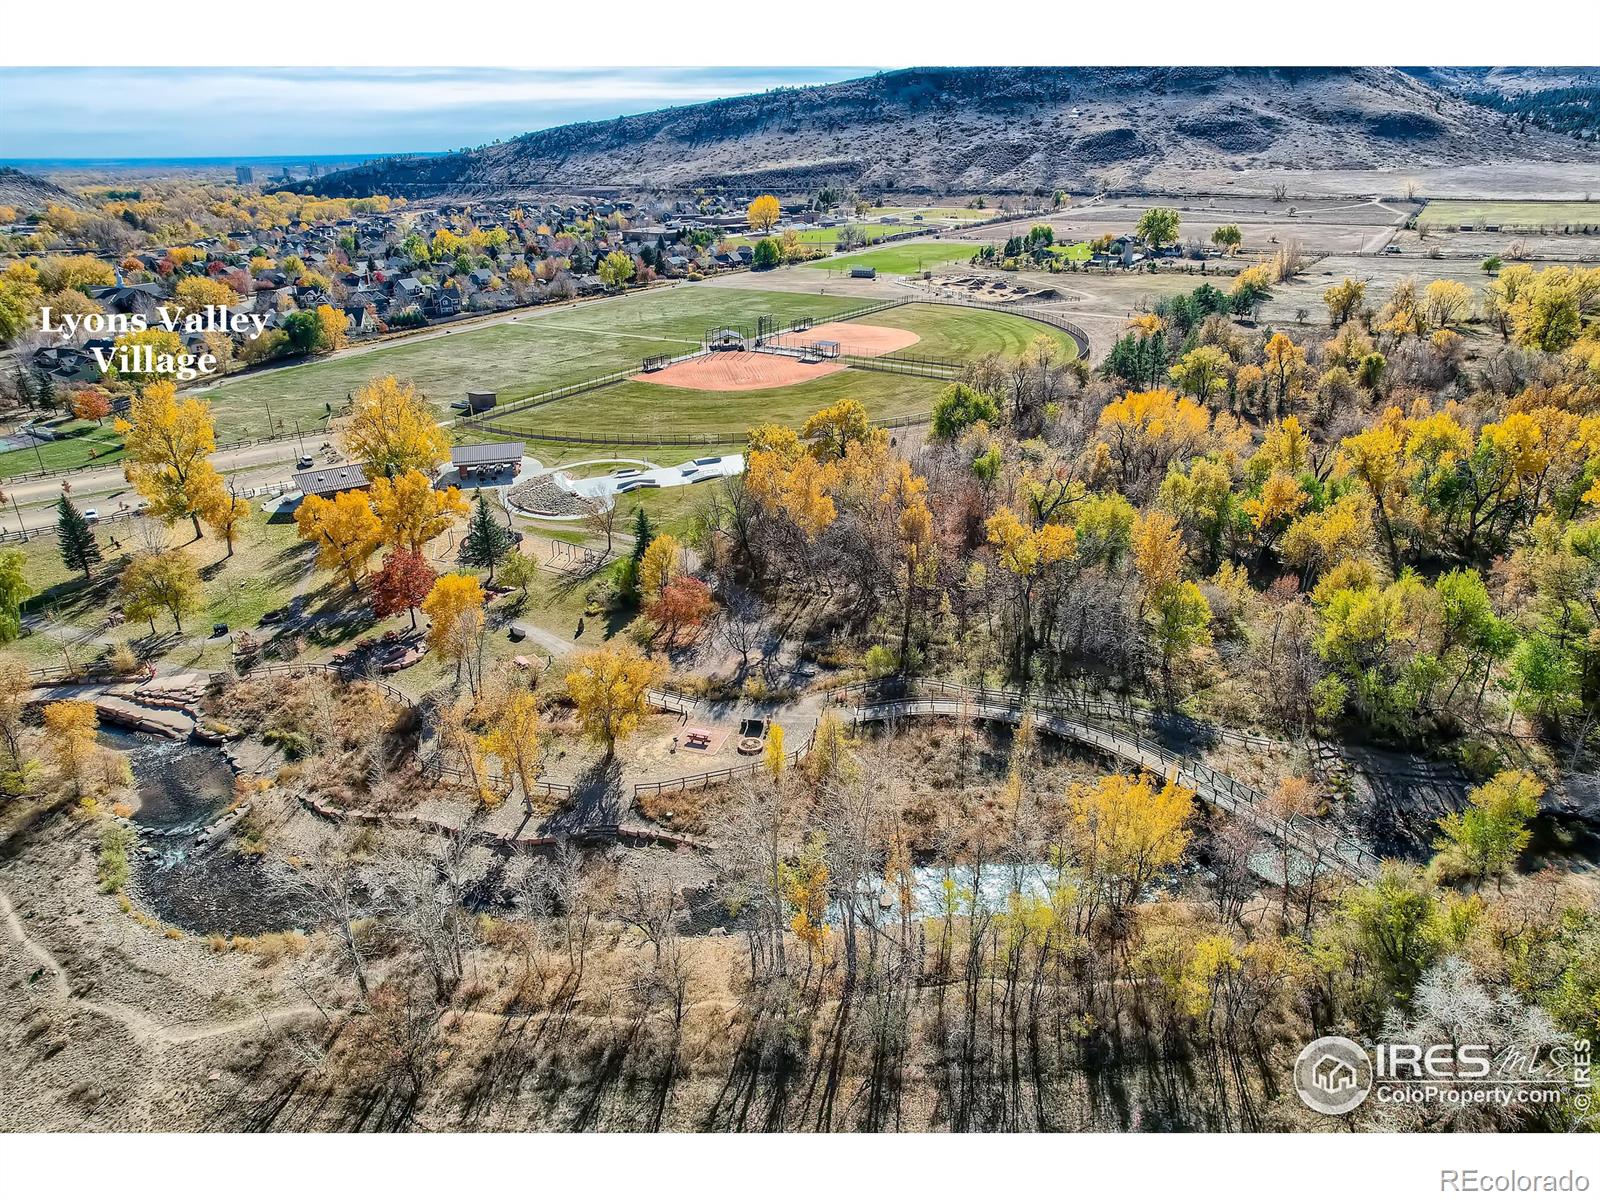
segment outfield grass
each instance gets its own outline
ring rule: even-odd
[[[846,397],[860,401],[876,420],[929,412],[945,381],[876,371],[849,369],[790,387],[728,392],[698,391],[630,381],[499,417],[494,424],[526,431],[541,430],[648,438],[662,438],[710,432],[740,434],[753,424],[768,422],[796,425],[817,410]],[[969,361],[988,355],[1019,356],[1039,335],[1053,339],[1067,357],[1075,354],[1075,343],[1062,331],[1015,314],[944,305],[912,304],[869,315],[861,323],[905,329],[918,334],[919,341],[901,352],[904,356]],[[660,446],[648,452],[639,448],[617,448],[615,453],[668,464],[705,452],[698,447]],[[528,453],[554,463],[601,456],[603,448],[548,444],[559,457],[548,459],[530,443]]]
[[[1585,228],[1600,232],[1600,202],[1560,201],[1509,201],[1446,200],[1429,202],[1417,219],[1419,224],[1445,226],[1494,224],[1503,228],[1565,230],[1570,226],[1575,233]]]
[[[843,227],[824,228],[794,231],[801,244],[831,248],[836,246]],[[874,224],[857,224],[869,241],[880,240],[885,235],[906,232],[905,224]],[[756,235],[738,235],[726,240],[733,245],[753,245],[764,238]],[[782,240],[783,231],[777,231],[770,236]]]
[[[771,314],[783,323],[807,314],[820,319],[858,305],[858,301],[840,297],[688,286],[642,292],[544,311],[532,310],[511,320],[395,342],[378,348],[226,381],[203,394],[216,412],[219,438],[225,440],[267,433],[269,404],[274,419],[320,420],[330,404],[337,411],[355,388],[382,374],[411,381],[442,411],[470,390],[493,390],[504,403],[581,380],[637,366],[646,355],[682,353],[699,345],[705,330],[727,324],[753,325],[758,314]]]
[[[89,421],[70,421],[54,427],[58,440],[33,447],[0,452],[0,478],[41,470],[65,470],[90,464],[109,465],[120,461],[123,455],[122,439],[115,431],[108,419],[104,425],[98,426]]]
[[[880,372],[847,369],[795,386],[749,391],[705,392],[632,381],[558,400],[503,417],[495,424],[511,428],[650,438],[717,432],[740,435],[752,425],[769,422],[796,425],[816,411],[846,397],[860,401],[874,419],[928,412],[945,383],[939,380]],[[630,446],[607,451],[669,464],[707,452],[700,447],[661,447],[661,458]]]
[[[1076,357],[1076,344],[1064,331],[1014,314],[943,305],[910,304],[861,318],[861,323],[905,329],[918,334],[920,341],[898,353],[905,356],[972,361],[990,354],[1017,357],[1039,336],[1046,336],[1057,342],[1066,357]]]
[[[938,268],[949,262],[970,260],[979,247],[971,243],[922,241],[907,241],[839,257],[811,261],[799,265],[806,268],[845,272],[857,267],[871,267],[882,273],[905,275],[915,275],[926,269]]]

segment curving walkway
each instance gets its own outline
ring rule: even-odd
[[[1126,719],[1109,706],[1083,704],[1082,709],[1003,692],[992,692],[944,682],[919,680],[903,683],[904,690],[933,692],[933,696],[872,697],[870,686],[842,689],[832,695],[856,724],[925,717],[997,720],[1016,725],[1031,714],[1037,727],[1188,787],[1205,803],[1244,820],[1317,865],[1327,866],[1354,880],[1371,879],[1382,861],[1368,849],[1323,822],[1301,819],[1284,822],[1270,812],[1263,794],[1191,757],[1176,754],[1127,727],[1115,727]]]

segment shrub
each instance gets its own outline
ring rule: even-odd
[[[134,840],[134,835],[130,828],[115,821],[107,821],[101,826],[98,877],[101,891],[107,894],[121,892],[126,885],[129,873],[128,851]]]
[[[295,730],[271,729],[264,733],[263,740],[270,745],[279,746],[290,761],[302,759],[311,753],[312,745],[310,738],[305,734]]]
[[[897,656],[893,651],[882,645],[875,645],[868,650],[863,660],[863,665],[869,678],[877,679],[893,674],[898,667]]]
[[[309,945],[309,940],[302,932],[290,931],[267,933],[256,937],[248,948],[266,965],[272,964],[287,956],[297,956],[305,952]]]

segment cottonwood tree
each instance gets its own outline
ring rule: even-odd
[[[164,612],[173,618],[176,631],[182,634],[182,617],[201,611],[203,607],[203,591],[198,572],[191,557],[181,548],[161,552],[136,555],[124,571],[119,583],[119,596],[125,616],[130,620],[148,620],[154,635],[156,616]]]
[[[369,1001],[369,985],[365,959],[356,926],[383,911],[381,884],[377,889],[362,879],[354,864],[335,844],[326,843],[295,872],[293,889],[337,930],[341,946],[350,965],[362,1008]]]
[[[1162,246],[1176,241],[1179,233],[1180,219],[1178,211],[1172,208],[1156,207],[1145,211],[1141,216],[1136,226],[1136,234],[1153,249],[1158,249]]]
[[[613,500],[606,499],[581,501],[582,523],[585,529],[596,536],[603,536],[606,542],[604,554],[608,558],[612,553],[620,510]],[[644,509],[637,510],[642,514]]]
[[[762,233],[767,233],[776,225],[781,215],[780,204],[776,197],[769,194],[764,194],[751,201],[747,208],[747,220],[750,227]]]
[[[464,665],[469,668],[469,679],[476,688],[477,678],[470,670],[483,635],[485,593],[481,584],[474,576],[452,573],[438,578],[420,606],[431,622],[427,637],[430,649],[455,667],[456,681],[460,682]]]
[[[25,557],[21,550],[0,550],[0,644],[9,643],[21,635],[21,606],[34,592],[28,581]]]
[[[218,487],[201,512],[201,517],[216,535],[224,539],[226,547],[226,557],[232,558],[234,551],[234,542],[240,530],[248,524],[254,512],[248,501],[237,496],[231,480],[226,491]]]
[[[616,744],[636,730],[647,708],[647,693],[659,680],[661,668],[629,645],[609,646],[584,654],[578,661],[576,668],[566,676],[567,690],[576,706],[579,724],[590,738],[605,745],[607,762],[614,756]]]
[[[127,477],[137,491],[150,502],[150,513],[168,522],[186,518],[192,521],[196,540],[201,536],[200,517],[217,503],[223,488],[222,478],[208,459],[216,446],[214,424],[209,405],[197,399],[177,400],[175,385],[168,380],[147,384],[132,401],[128,419],[117,419],[115,428],[124,438]]]
[[[717,641],[739,656],[739,670],[741,677],[748,671],[751,653],[766,643],[770,633],[770,612],[754,593],[736,583],[728,582],[721,587],[721,605],[712,631]]]
[[[296,521],[300,537],[316,546],[318,567],[344,574],[353,595],[359,595],[361,583],[366,573],[367,563],[378,547],[381,536],[381,526],[366,497],[358,491],[347,491],[336,494],[331,500],[321,496],[307,496],[296,509]]]
[[[1532,838],[1527,824],[1536,816],[1545,786],[1526,770],[1501,771],[1487,782],[1471,790],[1466,809],[1443,816],[1438,823],[1441,835],[1435,845],[1437,849],[1459,860],[1470,876],[1478,880],[1501,876],[1510,869]]]
[[[370,491],[370,505],[379,522],[381,540],[384,545],[420,552],[424,545],[448,529],[453,518],[465,514],[469,508],[456,487],[436,488],[427,474],[416,469],[409,469],[393,477],[381,476],[374,479]]]
[[[375,379],[356,390],[352,398],[352,413],[336,438],[341,449],[354,460],[362,463],[369,479],[392,478],[413,469],[431,476],[439,461],[448,456],[450,443],[427,404],[410,383],[402,384],[392,376]]]
[[[484,750],[500,762],[502,772],[521,787],[526,814],[530,817],[534,815],[534,797],[540,791],[537,780],[540,751],[540,709],[537,696],[532,691],[518,690],[507,698],[494,713],[482,741]]]

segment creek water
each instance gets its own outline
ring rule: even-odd
[[[139,835],[140,851],[135,857],[130,887],[141,907],[168,924],[198,935],[210,933],[249,935],[305,926],[305,913],[289,889],[259,858],[237,854],[221,837],[216,845],[199,843],[196,836],[223,813],[233,796],[233,773],[223,754],[216,747],[116,729],[103,729],[100,742],[128,755],[139,801],[132,819]]]

